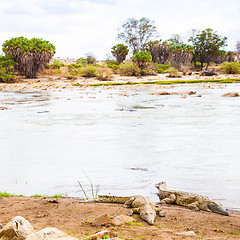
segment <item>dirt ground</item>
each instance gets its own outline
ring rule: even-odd
[[[167,74],[160,74],[156,76],[132,77],[121,76],[117,75],[113,75],[111,81],[101,81],[96,78],[86,78],[80,77],[74,80],[67,79],[63,76],[45,75],[41,75],[35,79],[29,79],[19,78],[16,83],[0,83],[0,91],[4,91],[15,90],[19,91],[28,90],[35,90],[62,89],[77,88],[81,87],[85,88],[91,84],[108,83],[114,83],[139,82],[139,83],[148,81],[150,84],[152,81],[156,81],[185,80],[200,80],[205,79],[203,80],[212,79],[240,79],[240,74],[229,74],[231,75],[223,74],[219,74],[216,76],[211,76],[209,77],[205,76],[201,76],[198,74],[194,73],[191,75],[186,75],[179,78],[169,78]],[[134,86],[131,87],[134,88]]]
[[[161,217],[157,216],[154,225],[149,225],[140,218],[138,214],[134,214],[135,223],[130,223],[119,226],[114,226],[110,224],[106,226],[98,227],[92,226],[92,220],[101,215],[107,213],[112,217],[128,213],[129,209],[124,208],[122,204],[98,203],[81,203],[79,199],[73,198],[65,198],[55,199],[51,198],[17,197],[0,197],[0,222],[3,226],[15,216],[21,216],[27,219],[37,231],[45,227],[55,227],[67,233],[80,239],[84,238],[103,229],[111,230],[119,237],[125,239],[164,239],[162,240],[174,239],[240,239],[240,214],[236,212],[230,212],[230,216],[223,216],[218,214],[201,211],[197,212],[188,209],[184,207],[170,205],[161,207],[166,211],[166,217]],[[188,237],[177,234],[193,230],[196,235]]]

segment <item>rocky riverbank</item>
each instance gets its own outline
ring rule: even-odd
[[[123,239],[162,239],[166,240],[171,239],[240,239],[240,215],[236,212],[230,212],[230,216],[223,216],[218,214],[201,211],[197,212],[188,209],[184,207],[180,207],[171,205],[161,207],[166,211],[166,217],[161,217],[157,216],[154,225],[150,225],[141,219],[138,214],[133,214],[133,221],[119,225],[114,224],[112,220],[118,216],[128,214],[129,209],[123,208],[123,204],[99,203],[83,203],[75,198],[58,198],[58,199],[42,197],[0,197],[0,222],[4,227],[13,218],[17,216],[21,216],[28,220],[35,230],[39,231],[47,227],[54,227],[77,239],[84,239],[100,231],[105,230],[112,233],[113,236]],[[104,215],[109,216],[109,220],[105,218],[93,220]]]

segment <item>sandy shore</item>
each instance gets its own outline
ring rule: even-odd
[[[60,76],[46,75],[42,75],[35,79],[27,79],[19,78],[16,83],[0,83],[0,90],[3,91],[15,90],[19,91],[28,90],[40,90],[73,88],[77,88],[82,87],[84,88],[92,84],[110,83],[127,83],[132,82],[140,84],[144,82],[164,81],[187,80],[200,80],[223,79],[240,79],[240,74],[233,75],[220,74],[216,76],[207,77],[205,76],[199,76],[199,74],[193,74],[190,76],[183,76],[180,78],[167,78],[168,74],[160,74],[156,76],[132,77],[128,77],[124,76],[114,75],[113,76],[111,81],[101,81],[96,78],[86,78],[80,77],[74,80],[70,80]]]
[[[240,215],[235,212],[230,212],[230,216],[223,216],[218,214],[201,211],[196,212],[183,207],[169,205],[161,207],[167,212],[165,217],[157,217],[154,225],[149,225],[139,218],[138,214],[133,215],[136,222],[119,226],[108,225],[99,227],[92,226],[92,220],[97,217],[103,214],[108,213],[112,218],[122,214],[127,214],[129,210],[125,208],[120,204],[98,203],[80,203],[78,198],[62,198],[54,200],[53,198],[15,197],[0,197],[0,222],[3,226],[15,216],[22,216],[28,220],[34,227],[37,231],[48,226],[57,228],[71,235],[81,239],[97,232],[103,229],[111,230],[119,237],[125,239],[162,239],[166,240],[171,239],[240,239]],[[188,232],[192,231],[197,235],[189,237],[178,235],[184,232]]]

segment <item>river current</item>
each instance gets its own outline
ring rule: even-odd
[[[82,184],[88,196],[92,196],[90,180],[95,190],[96,186],[100,187],[99,194],[130,195],[138,194],[147,195],[157,201],[155,184],[161,181],[165,181],[169,189],[175,189],[202,194],[222,203],[225,207],[240,210],[240,98],[232,98],[220,97],[223,93],[240,90],[240,84],[219,85],[215,84],[194,85],[176,85],[169,89],[158,89],[153,85],[131,89],[127,87],[101,88],[97,87],[41,91],[36,90],[28,91],[0,91],[0,105],[9,109],[0,111],[0,161],[1,165],[0,184],[0,191],[26,195],[43,194],[52,195],[58,193],[76,197],[83,197],[78,181]],[[164,90],[168,92],[175,91],[195,90],[196,94],[185,98],[180,95],[151,95],[151,93]]]

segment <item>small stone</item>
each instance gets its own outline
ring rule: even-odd
[[[114,225],[117,226],[123,225],[124,223],[133,222],[136,220],[132,217],[124,215],[120,215],[116,217],[110,222]]]
[[[109,214],[106,214],[102,215],[94,219],[92,223],[93,226],[102,226],[106,225],[110,223],[110,218]]]
[[[106,235],[110,237],[110,238],[113,237],[114,237],[114,233],[108,230],[105,230],[101,231],[89,236],[90,237],[85,238],[88,240],[95,240],[99,238],[101,239]]]
[[[176,233],[176,235],[185,236],[190,236],[194,237],[198,235],[193,231],[185,231],[187,232]]]

